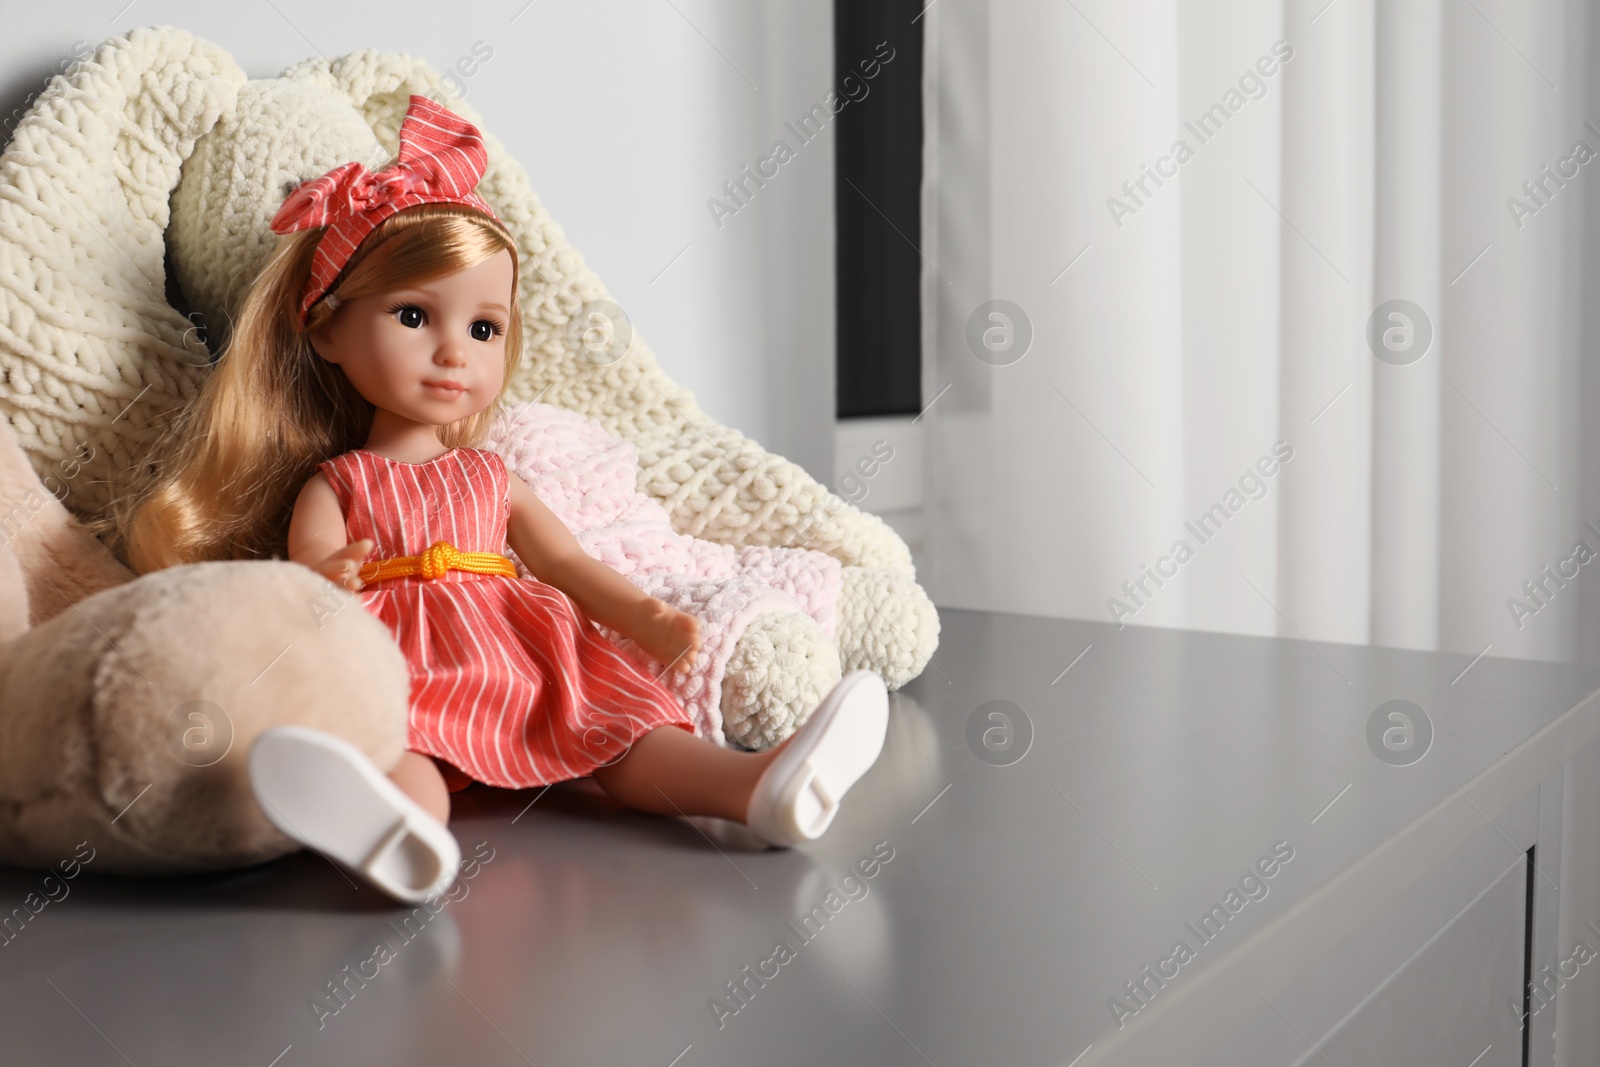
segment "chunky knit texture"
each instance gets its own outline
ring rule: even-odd
[[[419,58],[370,50],[293,65],[279,78],[249,81],[227,52],[178,28],[151,26],[112,39],[51,83],[20,123],[0,163],[0,404],[38,472],[93,449],[64,501],[80,517],[100,516],[147,456],[150,439],[194,394],[244,292],[277,241],[266,225],[292,184],[355,158],[382,167],[396,152],[398,127],[411,92],[438,98],[483,130],[490,164],[478,189],[518,240],[526,358],[508,388],[508,400],[539,400],[586,416],[635,450],[637,487],[663,506],[673,529],[719,545],[812,548],[843,564],[837,625],[832,634],[840,665],[870,667],[895,688],[922,671],[938,642],[938,616],[916,581],[907,546],[882,520],[845,503],[797,466],[701,413],[691,392],[670,381],[637,331],[624,355],[602,365],[582,357],[576,326],[586,302],[613,299],[541,205],[524,172],[469,106],[454,101],[434,71]],[[805,617],[787,612],[788,623],[746,628],[754,644],[732,655],[720,703],[747,698],[770,703],[739,709],[741,718],[770,724],[755,731],[759,748],[797,723],[792,704],[840,667],[815,654],[816,637],[793,632]],[[791,686],[790,669],[806,674]]]
[[[636,488],[637,460],[632,446],[608,434],[597,422],[561,408],[536,402],[512,405],[507,418],[496,424],[487,443],[572,532],[584,551],[612,567],[644,591],[699,619],[702,644],[690,672],[667,671],[631,639],[602,626],[602,630],[629,657],[674,693],[694,717],[696,733],[719,744],[727,737],[749,748],[766,748],[787,736],[814,704],[798,704],[792,692],[772,692],[771,669],[787,676],[790,666],[776,655],[757,655],[764,639],[754,639],[743,652],[736,707],[731,723],[725,723],[721,705],[726,669],[750,624],[763,616],[804,616],[810,623],[773,624],[768,633],[781,628],[795,645],[806,646],[811,628],[826,645],[835,627],[842,569],[837,559],[815,550],[718,544],[674,531],[661,504]],[[822,674],[815,682],[831,685],[837,678],[837,654],[817,659]]]
[[[192,397],[211,360],[197,329],[167,302],[164,261],[170,197],[193,145],[231,106],[246,77],[231,57],[213,44],[177,31],[140,30],[104,42],[93,55],[54,78],[18,124],[0,164],[0,404],[40,476],[79,455],[94,453],[74,478],[64,502],[79,518],[101,513],[159,425]]]

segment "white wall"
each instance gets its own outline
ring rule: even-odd
[[[109,0],[94,4],[5,6],[6,35],[0,37],[0,114],[7,114],[43,87],[59,60],[141,25],[178,25],[227,48],[251,78],[263,78],[317,53],[333,57],[368,47],[422,56],[442,72],[473,53],[489,56],[461,83],[466,98],[527,171],[548,209],[624,306],[671,376],[694,392],[709,417],[740,429],[823,480],[831,479],[834,418],[832,127],[804,147],[750,202],[718,228],[705,203],[746,164],[754,164],[785,131],[783,121],[803,113],[832,87],[831,4],[823,0],[757,6],[733,0],[573,0],[335,5],[304,0],[228,5],[185,0]]]

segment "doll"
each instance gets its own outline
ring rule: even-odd
[[[352,161],[290,191],[271,224],[286,239],[252,285],[217,366],[169,438],[152,478],[120,520],[128,559],[140,574],[179,562],[286,555],[349,590],[390,628],[411,669],[407,751],[387,777],[356,746],[318,730],[288,725],[263,732],[248,754],[252,786],[266,816],[286,834],[341,862],[399,899],[418,900],[449,887],[460,853],[448,829],[449,793],[475,781],[518,789],[588,776],[623,805],[660,814],[713,816],[742,823],[770,846],[787,847],[818,837],[831,823],[842,796],[879,757],[887,726],[887,692],[877,674],[860,669],[845,676],[789,739],[763,753],[727,749],[695,735],[688,714],[667,689],[600,634],[596,621],[628,636],[668,669],[689,670],[700,643],[698,620],[650,596],[583,549],[567,528],[483,441],[499,412],[501,392],[520,359],[519,259],[514,239],[474,190],[487,161],[477,128],[422,95],[410,96],[395,164],[374,174]],[[509,545],[534,578],[523,580],[503,550]]]

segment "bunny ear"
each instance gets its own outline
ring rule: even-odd
[[[482,178],[487,165],[487,153],[480,131],[471,123],[424,96],[412,93],[399,133],[398,164],[430,171],[434,181],[452,196],[463,197],[472,192]]]
[[[200,326],[169,304],[164,281],[172,197],[197,142],[231,111],[246,74],[222,48],[174,27],[146,27],[106,40],[64,73],[53,77],[23,115],[0,161],[0,320],[11,326],[0,340],[0,379],[10,384],[0,395],[0,418],[8,419],[37,472],[53,486],[64,470],[75,472],[63,503],[80,518],[95,518],[136,478],[149,437],[194,395],[211,363]]]

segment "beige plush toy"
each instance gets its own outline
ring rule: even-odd
[[[92,840],[97,870],[155,871],[223,867],[258,861],[299,847],[265,821],[251,796],[243,762],[250,740],[269,726],[297,722],[345,736],[386,770],[399,760],[405,733],[406,669],[384,626],[300,564],[267,560],[185,566],[135,579],[93,535],[144,463],[159,428],[194,396],[226,334],[230,314],[276,240],[265,225],[292,184],[353,158],[380,166],[392,157],[408,95],[430,95],[483,127],[420,59],[371,51],[297,65],[278,78],[250,82],[226,51],[179,29],[156,26],[109,40],[50,84],[20,123],[0,163],[0,423],[0,534],[0,664],[7,673],[0,694],[0,861],[52,864]],[[622,358],[600,363],[584,358],[575,322],[585,304],[610,297],[534,196],[525,173],[486,130],[490,166],[479,188],[520,245],[526,358],[506,397],[554,404],[595,419],[638,451],[638,487],[663,504],[677,531],[724,544],[811,547],[843,563],[836,629],[830,635],[800,612],[759,615],[738,640],[719,696],[728,739],[758,749],[779,742],[846,670],[873,669],[894,689],[922,671],[937,644],[938,616],[915,579],[906,545],[880,520],[838,499],[798,467],[702,414],[690,392],[670,381],[638,334]]]
[[[383,623],[348,602],[305,566],[269,561],[221,562],[174,568],[136,580],[63,506],[84,471],[71,462],[40,477],[27,463],[11,429],[0,421],[0,860],[20,865],[51,866],[75,856],[78,843],[89,843],[95,870],[153,873],[233,867],[262,861],[302,847],[270,825],[253,799],[243,760],[255,736],[268,727],[295,722],[339,734],[361,747],[379,766],[394,766],[404,749],[407,684],[406,665]]]

